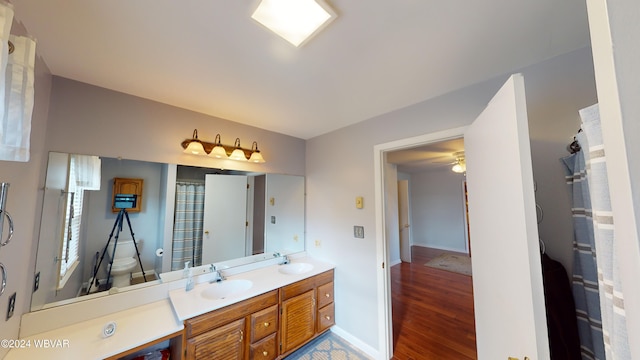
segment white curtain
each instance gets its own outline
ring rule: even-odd
[[[5,90],[3,101],[2,121],[0,129],[0,160],[18,161],[25,162],[29,160],[31,120],[34,102],[34,76],[35,54],[35,41],[27,37],[10,36],[10,40],[14,46],[14,52],[9,55],[6,69]]]
[[[81,187],[85,190],[100,190],[101,178],[101,161],[99,157],[95,156],[73,154],[71,157],[71,161],[73,161],[75,170],[75,180],[76,186]]]
[[[623,293],[619,273],[616,249],[616,238],[625,235],[615,233],[614,219],[611,207],[607,174],[606,154],[602,138],[600,116],[597,104],[579,111],[586,139],[580,144],[584,153],[587,169],[593,213],[593,224],[597,263],[598,277],[598,283],[602,320],[602,330],[604,340],[606,359],[631,359],[628,337]]]
[[[0,84],[5,84],[7,66],[9,55],[9,43],[10,31],[12,24],[14,14],[13,7],[9,4],[0,1]],[[0,99],[5,99],[5,86],[0,86]],[[0,113],[4,113],[4,102],[0,100]]]

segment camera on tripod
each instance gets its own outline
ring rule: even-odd
[[[114,197],[114,202],[113,207],[117,209],[128,209],[135,208],[137,203],[137,195],[135,194],[116,194]]]

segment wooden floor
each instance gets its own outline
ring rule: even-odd
[[[445,251],[418,247],[412,247],[412,263],[402,263],[391,267],[394,346],[394,360],[412,360],[445,359],[460,360],[477,358],[473,305],[472,278],[468,276],[424,266],[424,263]]]

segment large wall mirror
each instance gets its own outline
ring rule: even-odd
[[[51,152],[47,168],[38,251],[35,271],[39,286],[32,296],[31,311],[156,284],[178,278],[187,261],[191,267],[214,263],[221,268],[274,258],[273,253],[289,254],[304,251],[304,178],[300,176],[236,171]],[[120,203],[114,208],[114,179],[131,179],[140,193],[135,211],[127,203]]]

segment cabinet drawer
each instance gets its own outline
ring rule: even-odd
[[[333,286],[333,282],[329,282],[329,283],[322,285],[318,287],[317,299],[318,303],[318,308],[321,308],[325,306],[334,301]]]
[[[256,343],[250,345],[250,359],[255,360],[274,360],[277,356],[277,335],[278,334],[274,333],[269,336]]]
[[[335,313],[334,304],[332,303],[318,310],[317,325],[317,332],[319,333],[327,329],[335,324],[335,320],[334,317]]]
[[[260,311],[251,315],[251,344],[277,331],[278,325],[278,305],[274,305],[270,307]]]
[[[190,338],[240,318],[243,318],[250,314],[261,310],[278,303],[278,289],[232,305],[189,319],[185,320],[186,336]]]

